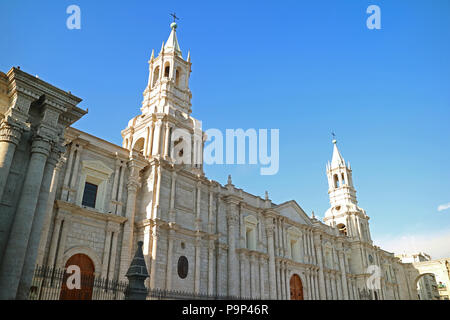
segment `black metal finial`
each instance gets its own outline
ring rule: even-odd
[[[172,13],[169,15],[173,17],[173,22],[177,22],[175,21],[180,19],[180,18],[176,16],[176,13]]]

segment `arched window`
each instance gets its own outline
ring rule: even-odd
[[[164,77],[168,78],[170,74],[170,64],[168,63],[166,63],[164,70]]]
[[[345,178],[343,173],[342,172],[341,177],[342,185],[346,184]]]
[[[186,278],[188,274],[189,265],[188,260],[185,256],[180,256],[178,260],[177,269],[179,277],[182,279]]]
[[[340,233],[346,235],[347,235],[347,230],[346,226],[342,223],[340,224],[338,224],[337,227]]]
[[[141,138],[137,140],[133,147],[133,150],[138,152],[142,154],[144,153],[145,138]]]
[[[334,173],[333,178],[334,187],[337,188],[339,187],[339,180],[337,174],[335,174]]]
[[[154,87],[159,78],[160,68],[158,65],[154,70],[153,72],[153,76],[152,87]]]
[[[246,234],[246,245],[247,249],[252,250],[256,250],[257,238],[256,227],[257,229],[257,220],[254,216],[250,215],[244,218],[245,229],[246,231],[245,236]]]

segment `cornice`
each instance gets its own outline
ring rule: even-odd
[[[75,215],[91,218],[95,220],[109,222],[109,221],[114,222],[121,224],[128,220],[126,217],[124,217],[107,213],[101,213],[93,209],[86,208],[78,206],[78,205],[61,200],[55,200],[57,208],[62,209],[71,213]]]

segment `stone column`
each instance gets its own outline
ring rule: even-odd
[[[246,297],[245,290],[245,277],[246,279],[245,270],[245,255],[243,251],[241,251],[239,256],[240,260],[240,296],[241,298]]]
[[[261,299],[265,299],[265,287],[264,283],[265,281],[264,270],[265,260],[263,256],[260,256],[259,263],[259,271],[260,289],[260,297]]]
[[[81,153],[83,148],[81,145],[77,145],[77,150],[73,171],[71,174],[72,175],[72,179],[70,181],[70,188],[68,196],[68,201],[71,202],[75,202],[76,200],[76,191],[75,193],[76,184],[78,176],[78,169],[79,169]]]
[[[343,297],[346,301],[347,300],[349,299],[348,292],[347,281],[345,265],[345,258],[344,251],[342,250],[340,250],[338,254],[339,256],[340,267],[341,275],[342,287],[343,293]]]
[[[290,300],[290,281],[289,277],[290,271],[287,264],[285,264],[285,279],[286,283],[285,288],[285,292],[286,300]]]
[[[252,254],[250,256],[250,297],[253,299],[257,297],[257,278],[256,265],[255,256],[256,255]]]
[[[266,230],[267,240],[269,259],[268,271],[269,279],[269,299],[273,300],[276,299],[277,294],[276,290],[275,267],[274,244],[274,237],[273,239],[274,231],[274,226],[272,218],[266,218]]]
[[[197,181],[196,196],[196,217],[195,221],[196,231],[200,231],[201,229],[201,187],[201,181]]]
[[[197,235],[195,243],[195,263],[194,292],[196,293],[200,293],[200,281],[201,261],[201,236]]]
[[[120,215],[122,215],[122,205],[123,207],[122,197],[124,182],[124,178],[125,166],[123,165],[121,165],[120,175],[118,187],[117,203],[116,206],[115,214]]]
[[[154,289],[156,288],[157,278],[158,278],[157,267],[157,263],[156,259],[157,257],[158,243],[160,235],[159,225],[154,224],[151,229],[151,245],[150,243],[151,251],[151,257],[150,264],[151,262],[150,271],[150,275],[149,288]]]
[[[286,299],[285,295],[286,291],[285,292],[286,284],[285,271],[285,267],[283,261],[281,261],[280,264],[280,274],[281,290],[280,295],[282,300]]]
[[[235,230],[237,221],[236,204],[232,203],[228,203],[227,210],[228,236],[228,295],[233,296],[238,296],[238,275],[236,254],[235,237]]]
[[[164,145],[164,150],[163,155],[164,153],[164,158],[167,158],[169,155],[169,151],[170,145],[169,147],[170,131],[170,127],[168,121],[165,126],[165,130]]]
[[[15,121],[11,119],[2,120],[0,124],[0,201],[1,201],[6,184],[12,162],[16,148],[20,141],[23,130],[22,126]]]
[[[213,295],[214,293],[214,244],[214,240],[209,240],[208,251],[208,295]]]
[[[174,222],[176,221],[174,205],[175,205],[175,200],[176,182],[177,174],[174,170],[172,173],[171,186],[171,188],[169,204],[169,222]]]
[[[327,297],[326,298],[325,283],[324,274],[323,270],[324,270],[323,264],[322,253],[321,243],[320,236],[317,236],[314,240],[315,244],[316,254],[318,260],[319,270],[319,285],[320,299],[324,301]]]
[[[11,230],[7,246],[6,246],[3,258],[0,276],[0,294],[0,299],[15,299],[16,297],[23,266],[25,260],[26,252],[38,199],[46,162],[50,149],[50,141],[42,137],[38,136],[33,141],[31,151],[31,156],[22,188],[22,193],[20,198]]]
[[[314,279],[315,283],[315,294],[316,300],[320,300],[319,285],[318,277],[317,272],[317,270],[316,270]]]
[[[316,290],[315,273],[313,269],[312,271],[311,277],[312,289],[312,299],[316,300],[317,299],[316,296]]]
[[[153,147],[154,128],[154,124],[152,121],[149,126],[149,138],[146,144],[147,144],[147,152],[145,155],[146,157],[150,157],[152,155]]]
[[[155,124],[154,134],[152,155],[154,156],[159,155],[160,151],[161,139],[161,131],[162,121],[159,119],[158,119]]]
[[[49,266],[54,267],[56,264],[56,257],[58,245],[59,237],[61,232],[61,228],[63,225],[63,220],[64,222],[63,216],[57,213],[56,216],[53,228],[52,236],[47,263]]]
[[[64,214],[61,230],[61,235],[60,240],[57,247],[55,259],[55,267],[59,268],[63,268],[64,267],[63,262],[64,254],[68,232],[71,228],[72,220],[70,215]]]
[[[46,217],[52,179],[56,165],[59,159],[61,151],[56,147],[50,155],[45,166],[44,172],[39,194],[37,206],[35,212],[29,239],[23,268],[17,296],[17,299],[27,299],[33,276],[36,264],[36,260],[44,223]]]
[[[126,273],[129,267],[131,260],[133,241],[135,210],[136,199],[137,191],[140,186],[139,179],[139,172],[141,168],[136,163],[133,159],[128,163],[130,172],[128,179],[127,187],[127,191],[126,214],[127,220],[124,224],[122,242],[120,263],[119,274],[120,279],[124,279]]]
[[[118,206],[114,203],[118,201],[117,197],[118,195],[119,171],[120,172],[121,163],[120,159],[116,158],[115,165],[115,169],[113,182],[111,199],[110,206],[110,212],[112,213],[116,213],[116,206]],[[117,158],[117,153],[116,156]]]
[[[336,276],[334,272],[331,275],[330,273],[331,282],[331,286],[332,290],[333,300],[337,300],[338,296],[337,295],[336,278]]]
[[[113,228],[112,239],[112,245],[110,263],[110,267],[108,275],[108,279],[114,279],[115,268],[116,262],[117,245],[118,233],[118,228],[117,226],[114,230]]]
[[[275,262],[276,276],[276,299],[280,300],[282,299],[281,292],[281,284],[280,265],[279,261],[277,261]]]
[[[108,276],[108,264],[110,260],[110,258],[112,230],[107,226],[105,240],[103,255],[102,267],[101,274],[102,277],[107,278]]]
[[[342,286],[341,277],[338,276],[338,274],[336,274],[336,278],[337,294],[337,299],[339,300],[343,300],[343,295]]]
[[[168,232],[168,244],[167,255],[166,276],[166,290],[172,290],[172,273],[173,245],[173,233],[175,232],[171,228]]]
[[[53,215],[53,210],[59,176],[62,167],[64,163],[65,159],[60,159],[55,168],[53,173],[51,182],[50,193],[48,199],[46,210],[46,215],[44,225],[41,233],[41,237],[39,246],[38,251],[36,264],[42,266],[40,265],[44,265],[45,252],[49,234],[50,232],[50,226],[52,221]]]
[[[310,276],[310,272],[308,268],[305,272],[306,285],[307,299],[308,300],[312,300],[311,297],[311,287]]]
[[[76,150],[75,144],[72,142],[69,153],[67,165],[65,169],[65,173],[62,191],[61,199],[65,201],[69,201],[68,200],[69,195],[68,194],[70,189],[69,182],[71,174],[72,164],[74,160],[74,154]]]

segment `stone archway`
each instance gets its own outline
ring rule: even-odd
[[[68,259],[65,266],[65,271],[69,266],[74,265],[79,267],[81,272],[81,288],[79,289],[74,288],[72,289],[67,287],[67,282],[69,275],[68,273],[64,273],[64,275],[61,286],[61,290],[59,300],[91,300],[93,291],[95,267],[93,261],[86,255],[82,253],[77,253],[79,254],[75,254]]]
[[[421,300],[428,300],[433,299],[433,296],[429,297],[430,296],[424,296],[426,291],[426,289],[424,289],[419,286],[421,279],[426,279],[425,281],[431,282],[432,281],[436,286],[437,289],[437,284],[435,280],[434,281],[428,278],[428,279],[424,277],[428,276],[432,276],[433,278],[431,279],[435,279],[436,275],[434,273],[430,272],[425,272],[420,274],[415,278],[414,283],[415,287],[417,291],[418,299]],[[433,294],[433,290],[431,290],[431,294]]]
[[[293,300],[302,300],[304,299],[303,292],[303,287],[301,279],[299,275],[298,274],[294,274],[291,276],[290,283],[290,299]]]

